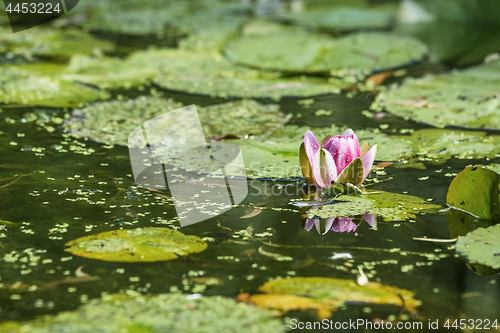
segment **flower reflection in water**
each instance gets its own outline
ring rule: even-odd
[[[304,229],[310,231],[314,225],[317,231],[322,235],[323,235],[330,231],[339,232],[351,232],[356,230],[360,226],[353,222],[354,218],[346,217],[334,217],[336,218],[321,219],[307,218],[305,224]],[[376,228],[376,214],[369,214],[365,213],[363,216],[363,220],[365,220],[372,228]]]

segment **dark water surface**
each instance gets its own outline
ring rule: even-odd
[[[304,230],[304,220],[290,201],[301,197],[302,182],[268,181],[249,181],[249,195],[239,206],[219,216],[181,229],[182,233],[211,238],[207,250],[171,261],[148,263],[115,263],[82,258],[64,251],[66,242],[87,235],[116,229],[173,225],[177,227],[175,208],[163,198],[135,186],[126,147],[109,147],[90,141],[71,138],[56,126],[51,134],[33,122],[27,121],[26,114],[35,111],[63,117],[66,111],[58,110],[4,107],[0,115],[0,219],[16,223],[0,231],[0,287],[0,320],[28,320],[38,315],[73,309],[93,298],[130,289],[146,294],[163,293],[179,289],[184,292],[235,297],[242,292],[257,293],[258,287],[271,278],[291,276],[314,276],[355,279],[361,266],[371,280],[413,291],[422,304],[418,309],[418,316],[412,316],[394,305],[350,304],[333,314],[332,321],[345,321],[364,318],[372,320],[389,318],[422,322],[426,331],[429,320],[439,320],[440,326],[448,319],[500,319],[499,277],[479,275],[469,269],[463,260],[455,256],[451,243],[436,243],[413,240],[414,237],[451,239],[446,214],[422,215],[408,222],[384,222],[379,216],[377,230],[362,222],[355,232],[319,234],[314,227],[309,231]],[[381,181],[371,189],[414,195],[444,206],[448,187],[453,177],[467,165],[482,161],[452,159],[441,165],[427,165],[425,170],[389,166],[384,169],[386,174],[374,175]],[[306,109],[297,104],[297,99],[282,99],[282,111],[295,114],[292,123],[313,126],[335,124],[363,128],[369,122],[391,123],[391,129],[403,124],[397,117],[374,120],[361,116],[361,111],[367,109],[373,97],[364,93],[351,98],[340,96],[316,97],[314,107]],[[56,282],[75,275],[75,271],[83,265],[83,272],[101,278],[96,281],[68,283]],[[218,101],[205,98],[166,94],[185,103],[212,104]],[[246,229],[249,225],[253,226],[255,238],[263,240],[254,242],[242,241],[234,232]],[[218,277],[222,284],[205,286],[196,283],[190,277]],[[314,311],[288,313],[305,321],[317,320]],[[294,258],[289,261],[278,261],[257,251],[261,247],[266,252]],[[321,108],[335,110],[335,114],[323,118],[311,115]],[[259,215],[246,219],[241,218],[256,207],[263,209]],[[352,259],[330,259],[336,253],[351,253]],[[281,246],[268,246],[264,241]],[[291,159],[291,163],[298,163],[298,159]]]

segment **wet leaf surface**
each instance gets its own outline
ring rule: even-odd
[[[192,253],[200,252],[206,249],[207,244],[197,236],[187,236],[180,232],[168,228],[164,228],[148,227],[150,228],[126,229],[112,231],[86,236],[66,243],[67,251],[79,256],[106,261],[125,262],[148,262],[170,260]]]

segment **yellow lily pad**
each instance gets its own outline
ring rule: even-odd
[[[321,302],[323,308],[327,303],[331,306],[337,302],[338,306],[339,304],[352,302],[359,303],[387,304],[403,307],[410,312],[415,312],[417,307],[420,305],[420,301],[414,298],[414,292],[408,290],[382,284],[375,282],[370,282],[362,286],[358,285],[355,281],[351,280],[322,277],[294,277],[296,278],[280,279],[268,281],[258,289],[266,294],[281,295],[292,295],[302,297],[306,297]],[[305,306],[303,301],[300,306]],[[316,302],[314,306],[318,306]]]
[[[147,227],[149,228],[127,229],[115,230],[79,238],[64,244],[70,247],[65,250],[79,256],[94,259],[117,262],[148,262],[172,260],[184,255],[201,252],[206,249],[207,245],[203,240],[196,236],[186,235],[180,232],[167,228]]]
[[[249,297],[249,302],[261,308],[269,310],[276,310],[285,313],[292,310],[303,310],[314,309],[317,311],[319,319],[326,319],[331,317],[333,311],[336,311],[341,303],[337,301],[329,302],[321,302],[305,297],[290,295],[262,294],[257,294]]]

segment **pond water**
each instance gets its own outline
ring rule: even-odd
[[[234,297],[242,293],[257,293],[258,287],[271,278],[294,276],[312,276],[356,279],[362,266],[369,279],[413,291],[422,304],[419,308],[417,317],[406,317],[412,320],[425,322],[452,318],[495,319],[500,311],[498,277],[478,275],[467,267],[464,261],[456,256],[450,244],[419,241],[412,238],[425,237],[439,239],[451,239],[446,214],[425,214],[405,222],[384,222],[379,218],[377,228],[373,229],[366,223],[361,223],[355,232],[343,233],[329,232],[322,236],[314,227],[309,231],[304,230],[305,220],[290,200],[302,198],[302,181],[249,180],[249,195],[239,206],[211,219],[181,228],[182,233],[211,238],[206,251],[172,261],[148,263],[115,263],[81,258],[64,251],[66,242],[90,234],[123,228],[160,227],[177,216],[174,207],[165,203],[165,199],[135,185],[126,147],[107,147],[88,140],[76,139],[57,130],[51,133],[31,122],[26,122],[25,115],[33,108],[3,108],[0,126],[2,161],[0,170],[2,219],[14,222],[3,229],[2,250],[4,258],[0,270],[1,279],[1,320],[27,320],[39,315],[74,309],[90,299],[130,289],[146,294],[163,293],[178,289],[185,293],[201,292],[205,295],[219,295]],[[408,194],[431,200],[435,204],[444,205],[452,175],[475,161],[452,159],[443,164],[429,165],[424,169],[386,167],[372,189]],[[349,303],[345,308],[334,313],[332,318],[337,321],[361,318],[372,319],[406,315],[398,306]],[[353,113],[364,109],[365,101],[354,98],[343,102],[346,110],[337,116],[353,127],[358,123]],[[56,283],[75,276],[75,272],[81,265],[88,275],[99,277],[97,281]],[[301,108],[293,98],[282,102],[282,109],[307,115],[315,110]],[[292,313],[305,321],[317,320],[313,311]],[[198,276],[216,278],[217,284],[205,286],[195,281]],[[239,232],[252,226],[255,240],[242,240]],[[316,98],[318,105],[328,104],[339,97]],[[331,259],[337,253],[349,253],[352,258]],[[268,253],[290,257],[290,261],[279,261]],[[262,210],[255,217],[243,218],[257,208]],[[66,111],[39,109],[45,112],[61,114]],[[43,149],[43,156],[36,155]]]
[[[357,281],[361,270],[371,281],[411,291],[420,303],[415,312],[389,302],[363,302],[362,298],[350,298],[329,318],[335,322],[363,319],[373,323],[387,321],[423,324],[409,331],[450,331],[444,325],[458,319],[500,321],[500,280],[498,275],[481,274],[470,269],[465,260],[456,254],[446,212],[420,214],[402,221],[386,221],[378,215],[375,229],[358,216],[354,221],[358,227],[352,232],[324,232],[324,219],[316,226],[307,224],[305,210],[292,205],[293,201],[303,198],[305,187],[303,178],[248,179],[248,197],[229,211],[201,222],[181,228],[168,191],[152,191],[137,186],[132,174],[128,148],[122,145],[111,145],[72,136],[60,124],[74,109],[24,106],[17,103],[0,105],[0,231],[0,321],[27,322],[40,315],[53,314],[76,309],[92,300],[115,293],[153,295],[168,293],[198,294],[244,300],[249,295],[258,294],[260,286],[272,279],[292,277],[325,277]],[[65,251],[66,243],[81,237],[108,231],[148,227],[167,227],[204,239],[208,245],[206,250],[168,261],[148,262],[113,262],[84,258]],[[314,96],[312,103],[303,103],[303,98],[283,97],[278,103],[283,113],[292,115],[286,126],[326,128],[332,125],[351,127],[354,131],[369,128],[381,128],[384,134],[398,133],[402,129],[420,130],[432,127],[383,112],[374,117],[365,117],[364,113],[376,98],[376,92],[344,93],[338,95],[330,94]],[[412,165],[396,162],[384,167],[375,167],[367,182],[370,190],[412,195],[445,208],[448,188],[454,177],[468,165],[500,163],[500,158],[452,158],[442,162],[420,160]],[[175,92],[154,84],[155,91],[186,105],[206,106],[222,103],[226,99]],[[288,328],[292,317],[304,322],[320,321],[314,308],[289,311],[282,320]],[[111,99],[132,98],[150,93],[147,89],[114,89]],[[425,63],[410,68],[412,74],[442,71],[440,65]],[[289,163],[299,165],[298,150],[301,142],[296,141],[297,154],[290,154]],[[144,39],[127,39],[131,47],[143,48]],[[337,331],[370,332],[374,330],[364,326],[356,329],[344,328]],[[36,120],[50,119],[44,126]],[[317,110],[335,110],[321,115]],[[259,99],[263,103],[271,103],[271,99]],[[391,140],[385,143],[390,151]],[[438,320],[438,326],[428,327]]]

